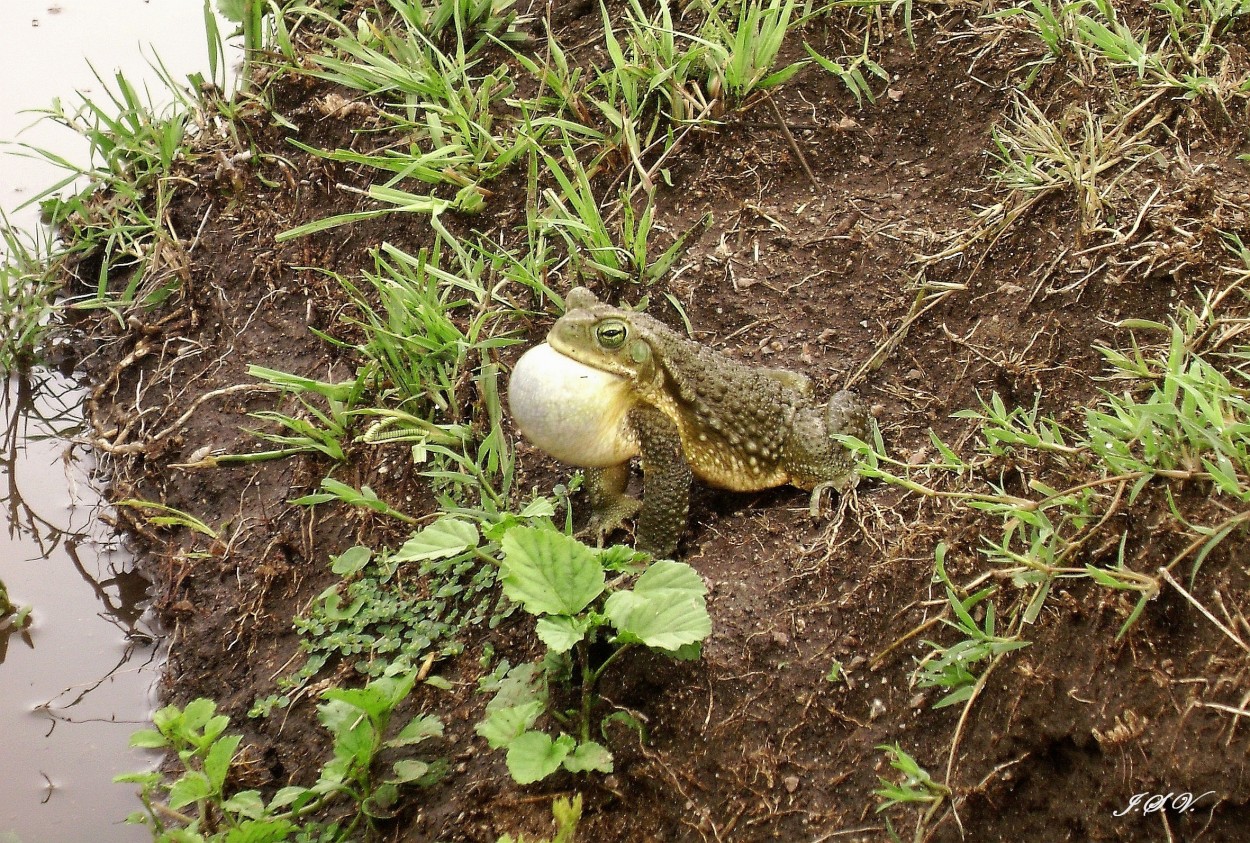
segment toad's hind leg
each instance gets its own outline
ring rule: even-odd
[[[853,393],[843,389],[832,396],[826,406],[826,422],[829,435],[842,434],[853,436],[866,441],[870,433],[870,416],[867,405]]]
[[[672,557],[687,523],[692,475],[683,453],[680,435],[675,425],[661,411],[649,406],[640,406],[630,411],[629,419],[638,437],[643,462],[644,486],[643,502],[636,529],[637,548],[661,557]]]

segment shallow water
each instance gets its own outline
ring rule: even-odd
[[[49,372],[36,372],[26,382],[9,378],[0,392],[0,496],[6,528],[0,541],[0,576],[15,603],[34,607],[30,629],[0,636],[0,843],[107,843],[150,839],[144,828],[121,825],[126,815],[139,808],[134,786],[112,784],[115,774],[150,767],[155,758],[127,747],[130,732],[147,725],[158,671],[158,647],[143,617],[147,585],[108,527],[98,521],[99,496],[91,487],[92,457],[79,447],[69,448],[66,438],[78,433],[80,393],[71,383]],[[109,82],[118,68],[133,82],[148,79],[158,103],[160,86],[147,64],[158,52],[175,79],[208,68],[200,0],[0,0],[0,205],[14,225],[30,230],[37,224],[37,209],[16,207],[66,175],[45,161],[15,156],[13,141],[47,149],[85,165],[86,145],[70,131],[20,111],[48,107],[56,96],[72,107],[77,104],[76,90],[102,100],[106,94],[87,61]]]
[[[132,841],[149,837],[142,829],[118,824],[138,805],[131,786],[111,783],[117,773],[150,767],[153,757],[128,748],[129,733],[143,726],[153,705],[152,690],[157,677],[155,637],[143,619],[147,583],[134,571],[132,558],[119,550],[109,528],[96,519],[96,499],[87,482],[93,460],[80,449],[69,450],[60,435],[71,432],[79,392],[57,375],[43,372],[32,374],[33,383],[11,378],[0,404],[4,412],[4,437],[0,457],[0,494],[8,527],[0,541],[0,574],[16,604],[33,606],[31,626],[19,632],[0,631],[0,759],[6,774],[0,778],[0,841],[12,834],[25,843],[48,841]]]

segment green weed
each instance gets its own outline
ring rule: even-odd
[[[150,826],[155,840],[182,843],[198,841],[289,840],[300,831],[322,835],[316,839],[336,841],[359,840],[369,836],[376,820],[389,817],[403,785],[428,785],[440,779],[445,763],[406,758],[392,762],[390,774],[379,776],[374,768],[382,750],[406,749],[442,735],[442,722],[430,715],[418,715],[390,738],[390,724],[396,707],[409,695],[416,681],[416,672],[376,678],[361,689],[331,689],[324,692],[318,708],[319,720],[333,737],[333,758],[322,766],[317,782],[310,786],[291,785],[279,789],[267,802],[258,790],[230,791],[231,768],[240,760],[242,736],[227,734],[230,719],[217,713],[214,701],[199,698],[182,709],[169,705],[153,715],[155,730],[143,730],[132,735],[131,746],[175,752],[182,769],[173,779],[159,771],[125,774],[115,780],[139,785],[145,811],[132,815],[127,822]],[[338,801],[351,804],[351,816],[344,824],[323,825],[308,818]]]
[[[145,512],[161,513],[154,515],[148,515],[147,520],[151,525],[162,527],[170,527],[174,526],[183,527],[205,536],[214,541],[220,540],[219,532],[213,529],[200,519],[181,510],[156,502],[133,499],[126,499],[115,502],[115,506],[129,507]]]
[[[1135,28],[1122,18],[1112,0],[1078,0],[1053,4],[1044,0],[1030,0],[1028,5],[991,13],[991,19],[1021,18],[1047,48],[1042,58],[1030,63],[1024,87],[1029,87],[1044,66],[1070,54],[1090,77],[1101,67],[1130,72],[1141,84],[1178,93],[1185,99],[1208,99],[1226,111],[1230,100],[1250,96],[1250,77],[1231,75],[1227,65],[1228,46],[1237,41],[1230,31],[1237,20],[1250,13],[1250,5],[1242,0],[1199,0],[1185,3],[1165,0],[1151,4],[1152,14],[1141,28]]]
[[[7,217],[0,211],[0,373],[5,374],[28,367],[36,361],[55,312],[54,299],[61,287],[59,276],[60,263],[52,257],[52,245],[41,241],[39,234],[28,238],[10,225]]]
[[[1198,350],[1204,340],[1222,330],[1215,297],[1199,311],[1184,309],[1175,325],[1133,321],[1124,326],[1166,335],[1168,344],[1147,353],[1135,343],[1130,351],[1100,349],[1108,366],[1107,382],[1124,386],[1085,410],[1079,430],[1070,430],[1032,409],[1009,409],[994,395],[978,410],[955,414],[976,423],[983,439],[977,454],[967,461],[936,437],[931,437],[941,459],[926,466],[909,466],[905,474],[894,474],[884,466],[894,463],[878,452],[861,471],[928,496],[950,498],[998,520],[999,530],[983,532],[982,553],[997,576],[1008,578],[1027,595],[1020,621],[1033,623],[1058,579],[1086,579],[1137,598],[1119,633],[1125,634],[1182,561],[1190,560],[1191,582],[1206,558],[1229,537],[1240,532],[1250,520],[1250,391],[1245,368],[1250,348],[1233,343],[1216,364]],[[1132,535],[1122,514],[1148,494],[1166,505],[1176,529],[1189,542],[1155,572],[1143,572],[1130,567]],[[984,626],[973,625],[965,602],[950,603],[969,642],[969,652],[983,657],[1012,649],[994,633],[988,609]],[[1227,514],[1209,524],[1185,513],[1179,497],[1183,485],[1198,483],[1219,501]],[[968,489],[968,480],[1009,462],[1015,466],[1011,476],[987,483],[984,491]],[[964,487],[945,492],[915,479],[927,473],[963,479]],[[931,678],[936,685],[957,676],[965,687],[970,675],[939,661]],[[1069,485],[1058,489],[1041,479],[1049,471],[1064,477]],[[1114,554],[1110,562],[1088,556],[1095,547]],[[1023,490],[1012,493],[1007,487],[1023,478]]]
[[[821,67],[840,81],[855,98],[857,105],[862,107],[865,99],[870,103],[875,103],[876,98],[869,80],[865,75],[864,71],[888,83],[889,73],[868,55],[869,45],[866,35],[863,49],[859,55],[845,57],[840,61],[835,61],[820,54],[809,43],[804,45],[811,58]]]
[[[1005,125],[992,130],[993,154],[998,164],[993,175],[1003,186],[1039,198],[1054,191],[1072,192],[1075,199],[1082,233],[1108,224],[1105,212],[1117,184],[1154,150],[1147,139],[1164,118],[1157,114],[1138,126],[1135,119],[1143,110],[1143,104],[1108,115],[1094,115],[1088,107],[1058,122],[1051,119],[1034,103],[1022,95],[1017,95],[1011,117]]]
[[[774,70],[778,56],[791,26],[791,19],[798,5],[796,0],[744,0],[738,8],[737,16],[726,22],[718,15],[710,15],[702,34],[710,74],[708,86],[714,97],[724,94],[731,102],[742,103],[753,93],[765,91],[778,86],[790,79],[808,63],[805,59]]]
[[[941,806],[952,795],[949,788],[933,779],[929,773],[917,763],[915,759],[897,744],[880,744],[877,749],[886,753],[890,760],[890,766],[902,774],[902,780],[896,782],[879,776],[881,787],[874,794],[883,801],[876,807],[878,813],[900,804],[922,806],[927,806],[922,817],[918,822],[914,839],[918,842],[924,839],[928,824]]]
[[[635,211],[627,191],[622,190],[619,198],[620,222],[614,225],[609,222],[611,215],[605,215],[594,193],[588,173],[567,145],[562,161],[544,152],[549,171],[556,181],[560,190],[550,189],[543,192],[545,204],[537,225],[559,235],[565,242],[570,259],[580,274],[595,273],[615,282],[654,283],[669,272],[691,236],[701,232],[711,220],[707,215],[681,235],[658,256],[652,257],[650,253],[655,209],[649,197],[641,212]]]
[[[28,606],[20,606],[12,602],[5,584],[0,580],[0,641],[16,630],[23,629],[28,625],[32,607]]]
[[[949,692],[932,707],[939,708],[968,701],[972,696],[977,677],[972,668],[979,663],[1027,646],[1028,642],[1019,640],[1016,636],[1004,637],[997,634],[995,606],[990,597],[998,590],[994,587],[986,587],[961,599],[946,572],[944,562],[947,546],[939,543],[935,555],[935,580],[944,586],[949,606],[955,617],[954,621],[943,618],[943,622],[963,634],[964,638],[954,645],[942,645],[929,641],[924,642],[933,649],[919,664],[913,678],[915,685],[920,688],[939,687]],[[971,613],[979,606],[984,606],[984,620],[979,624]]]
[[[290,705],[306,683],[334,659],[350,660],[357,671],[373,677],[394,669],[394,665],[419,665],[427,658],[460,652],[459,633],[472,626],[494,627],[513,612],[514,606],[498,600],[496,559],[502,535],[510,526],[548,518],[556,513],[553,501],[538,497],[518,513],[488,517],[478,513],[447,514],[416,532],[397,550],[376,550],[359,545],[331,558],[331,569],[345,580],[323,591],[294,623],[307,660],[293,675],[278,680],[281,693],[257,701],[253,715]]]
[[[556,826],[556,836],[540,841],[531,839],[523,835],[515,836],[504,834],[495,843],[575,843],[576,831],[582,815],[582,794],[576,794],[572,800],[562,797],[557,797],[552,803],[552,811]]]
[[[185,154],[184,138],[195,103],[159,65],[164,95],[174,103],[161,111],[121,73],[115,74],[112,86],[96,74],[106,99],[98,101],[82,95],[80,105],[71,111],[57,99],[51,108],[39,113],[83,136],[88,142],[90,164],[83,168],[52,152],[28,147],[30,151],[68,172],[67,176],[28,202],[40,202],[45,218],[70,245],[66,257],[76,257],[78,266],[87,266],[88,255],[100,261],[95,279],[80,279],[96,291],[85,306],[126,306],[137,301],[149,307],[165,299],[179,285],[176,270],[162,262],[160,244],[170,240],[164,219],[176,185],[171,173],[175,162]],[[89,184],[66,198],[53,195],[82,177]],[[126,276],[128,284],[119,291],[113,290],[113,281]]]
[[[663,560],[647,565],[630,589],[622,588],[620,575],[609,582],[606,574],[633,572],[640,557],[626,547],[596,551],[549,527],[513,526],[502,536],[500,576],[504,594],[536,618],[536,634],[548,648],[544,660],[514,667],[482,684],[495,693],[477,730],[493,749],[506,749],[507,768],[519,784],[536,782],[562,769],[572,772],[612,772],[612,756],[605,746],[592,739],[592,727],[598,722],[602,733],[607,724],[596,720],[596,686],[607,668],[631,648],[639,645],[677,659],[696,659],[711,628],[705,604],[705,586],[695,571],[686,564]],[[565,711],[556,707],[551,684],[571,676],[578,669],[579,705]],[[613,646],[609,655],[598,661],[592,659],[592,647],[601,639]],[[545,713],[559,726],[555,735],[535,726]]]

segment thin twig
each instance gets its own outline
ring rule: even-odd
[[[776,119],[776,124],[782,133],[809,181],[814,187],[819,187],[819,183],[799,146],[785,121],[784,117],[776,103],[769,94],[765,93],[763,98],[767,101]]]
[[[1229,628],[1218,619],[1175,579],[1167,568],[1162,567],[1157,570],[1161,577],[1176,589],[1195,607],[1230,639],[1246,652],[1250,654],[1250,648],[1234,631]]]

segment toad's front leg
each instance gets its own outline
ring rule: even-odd
[[[592,510],[590,522],[579,534],[594,536],[601,548],[609,535],[638,513],[641,504],[638,500],[629,496],[626,491],[630,474],[630,463],[627,459],[619,465],[602,468],[588,469],[586,473],[588,494]]]
[[[638,438],[643,466],[644,484],[643,501],[636,528],[637,548],[660,557],[671,558],[676,549],[678,541],[687,524],[692,474],[684,456],[679,432],[674,424],[659,410],[649,406],[639,406],[630,411],[629,420]]]

